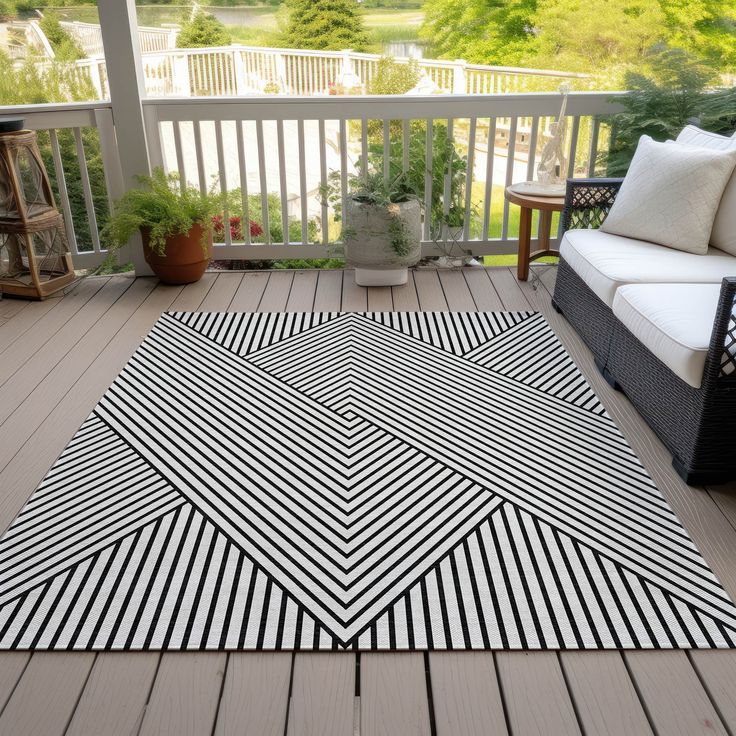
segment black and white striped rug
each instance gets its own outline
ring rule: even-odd
[[[160,320],[94,410],[0,542],[0,648],[65,649],[407,649],[733,647],[736,640],[736,608],[541,315],[534,313],[205,314],[169,313]]]

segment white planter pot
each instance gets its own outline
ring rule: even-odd
[[[347,205],[347,232],[345,236],[345,254],[347,265],[354,268],[356,283],[363,286],[392,286],[406,283],[408,276],[408,267],[417,263],[421,257],[421,210],[419,202],[415,200],[391,206],[391,212],[387,208],[362,203],[349,199]],[[399,218],[407,244],[406,252],[400,255],[396,253],[393,242],[396,237],[394,218]]]

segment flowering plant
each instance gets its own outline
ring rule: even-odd
[[[231,240],[238,241],[244,240],[243,222],[241,216],[231,216],[229,219],[229,224]],[[219,214],[212,218],[214,234],[218,236],[223,237],[225,233],[225,225],[223,215]],[[256,222],[250,219],[249,224],[249,230],[251,238],[257,237],[263,235],[263,228]]]

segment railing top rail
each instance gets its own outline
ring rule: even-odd
[[[560,97],[557,92],[490,95],[453,94],[421,96],[335,96],[316,98],[275,97],[270,95],[260,95],[244,98],[201,97],[195,98],[150,98],[143,101],[144,106],[157,108],[159,120],[231,120],[240,118],[253,120],[384,119],[434,119],[476,117],[554,116],[558,114]],[[625,92],[581,92],[568,95],[567,115],[604,115],[619,112],[622,107],[616,102]]]
[[[71,26],[91,28],[97,30],[101,29],[99,24],[80,21],[60,21],[60,25],[65,26]],[[169,28],[156,27],[138,26],[139,31],[158,33],[164,35],[168,35],[171,29]]]
[[[91,101],[89,102],[48,103],[5,106],[0,106],[0,111],[12,109],[14,116],[21,117],[27,115],[39,113],[58,113],[71,112],[92,111],[102,109],[111,109],[112,105],[109,101]]]
[[[344,57],[346,51],[336,51],[253,46],[248,46],[240,44],[233,44],[229,46],[171,49],[142,53],[143,57],[151,57],[165,55],[199,55],[213,53],[225,53],[233,51],[238,51],[267,54],[282,54],[294,56],[321,57],[339,59]],[[577,79],[589,79],[590,75],[565,71],[473,64],[466,64],[467,70],[535,76],[542,76]],[[439,67],[451,69],[457,65],[457,61],[442,59],[416,59],[421,67]],[[381,58],[381,54],[374,54],[350,51],[350,57],[357,60],[376,61]],[[408,57],[393,57],[397,63],[407,63],[413,60]]]

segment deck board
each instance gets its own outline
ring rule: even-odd
[[[497,652],[496,657],[500,682],[506,705],[510,730],[516,736],[535,736],[564,734],[570,736],[581,733],[571,698],[556,652]]]
[[[108,736],[127,736],[132,733],[137,733],[144,716],[148,699],[161,656],[157,653],[120,653],[99,653],[98,654],[65,736],[88,736],[92,734],[104,734]]]
[[[288,653],[249,653],[234,652],[229,655],[227,670],[217,717],[215,736],[233,736],[252,733],[261,736],[284,736],[288,708],[289,688],[292,666],[292,655]]]
[[[495,668],[494,657],[491,652],[432,652],[429,656],[433,706],[437,736],[484,736],[507,733],[505,712]]]
[[[361,675],[360,690],[360,736],[396,736],[400,735],[427,736],[431,733],[429,706],[423,657],[421,653],[370,653],[361,655],[360,671]]]
[[[163,654],[138,736],[199,736],[212,733],[215,724],[226,667],[227,654],[218,652],[194,653],[167,652]]]
[[[715,733],[736,730],[736,652],[628,652],[498,653],[495,658],[500,679],[496,679],[493,655],[462,652],[431,653],[428,678],[421,653],[361,654],[360,699],[353,696],[355,670],[333,655],[300,653],[292,654],[244,653],[139,653],[0,653],[0,733],[68,734],[99,733],[233,733],[284,734],[288,712],[288,733],[333,733],[359,722],[363,734],[430,733],[430,711],[438,734],[506,733],[506,715],[514,734],[533,733],[650,734],[649,718],[659,733]],[[624,397],[603,382],[580,339],[550,305],[555,269],[535,266],[540,282],[520,284],[510,269],[470,269],[449,272],[413,271],[407,285],[384,290],[356,287],[352,271],[208,273],[201,282],[183,287],[158,286],[153,279],[136,279],[123,290],[116,278],[83,282],[67,296],[39,303],[0,301],[0,347],[14,356],[3,364],[5,379],[22,389],[22,400],[0,426],[0,530],[6,527],[162,311],[209,309],[247,311],[386,309],[407,310],[538,310],[544,313],[730,593],[736,597],[736,485],[709,489],[688,488],[672,472],[669,455]],[[38,365],[48,346],[55,363],[42,372]],[[25,364],[30,368],[26,377],[14,378]]]
[[[299,653],[295,655],[287,736],[352,736],[354,731],[355,699],[355,655],[351,653]]]

